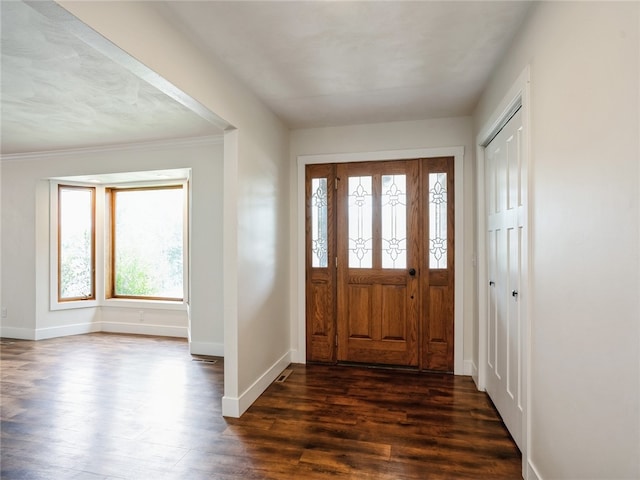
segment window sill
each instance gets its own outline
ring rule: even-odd
[[[101,307],[116,308],[151,309],[163,310],[187,311],[188,307],[188,303],[181,301],[143,300],[135,299],[121,299],[102,299],[101,301],[93,300],[83,300],[58,303],[53,303],[50,307],[50,311],[59,311],[86,308],[97,308]]]
[[[178,310],[187,311],[187,304],[183,301],[144,300],[135,299],[109,298],[102,301],[100,306],[105,307],[125,308],[148,309],[171,310]]]
[[[101,306],[97,300],[72,300],[74,301],[62,302],[53,302],[50,306],[51,311],[65,310],[87,308],[95,308]]]

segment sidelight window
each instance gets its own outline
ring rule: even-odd
[[[312,267],[319,268],[326,268],[328,265],[328,241],[327,192],[327,178],[313,178],[311,184],[311,208],[312,248]]]
[[[434,269],[447,269],[447,264],[448,251],[447,216],[447,173],[429,173],[429,268]]]

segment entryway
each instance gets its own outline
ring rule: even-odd
[[[452,372],[454,368],[454,243],[455,239],[454,198],[454,157],[439,157],[404,160],[307,165],[305,173],[306,360],[311,362],[340,363],[360,363]]]

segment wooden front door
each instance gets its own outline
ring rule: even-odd
[[[338,257],[337,307],[338,361],[407,366],[419,366],[418,338],[420,306],[418,277],[419,263],[419,165],[417,160],[406,161],[339,164],[337,168],[339,182],[337,191],[338,223],[337,253]]]
[[[308,361],[376,364],[445,371],[453,371],[453,158],[442,158],[307,166],[306,175],[306,258],[306,331]]]

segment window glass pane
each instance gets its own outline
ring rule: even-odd
[[[177,299],[183,299],[183,235],[184,197],[182,188],[161,189],[120,190],[114,191],[115,199],[115,230],[114,234],[115,250],[115,296],[144,296]]]
[[[59,272],[59,298],[63,299],[94,298],[93,282],[93,199],[94,189],[90,188],[59,187]]]
[[[429,173],[429,267],[432,269],[447,269],[447,246],[448,242],[447,231],[447,173]]]
[[[382,268],[406,268],[406,250],[407,246],[406,235],[406,221],[407,217],[406,210],[406,175],[382,175],[381,211],[382,233]]]
[[[349,177],[348,182],[348,204],[349,268],[372,268],[373,259],[372,252],[373,235],[372,234],[372,176],[362,176],[360,177]]]
[[[311,207],[312,245],[312,267],[326,268],[328,266],[327,251],[327,178],[313,178],[311,186]]]

